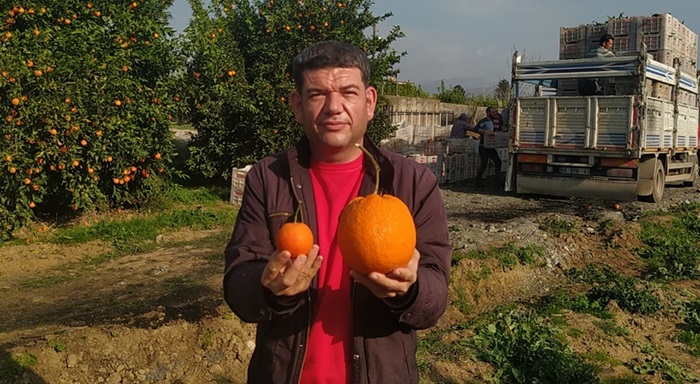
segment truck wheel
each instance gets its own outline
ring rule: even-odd
[[[661,161],[657,161],[656,166],[654,173],[654,182],[653,180],[654,185],[651,197],[652,202],[657,203],[661,202],[664,193],[665,183],[665,172],[663,167],[663,163]]]

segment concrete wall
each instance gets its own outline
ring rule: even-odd
[[[387,96],[391,106],[389,112],[392,124],[400,124],[404,122],[418,126],[439,126],[452,125],[454,120],[462,113],[466,113],[476,121],[484,117],[486,108],[466,105],[443,103],[435,99],[430,99],[396,96]]]

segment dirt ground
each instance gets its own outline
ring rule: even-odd
[[[163,239],[158,249],[149,253],[123,257],[85,269],[77,269],[77,262],[103,251],[108,245],[97,242],[76,246],[62,246],[40,243],[0,248],[0,362],[10,355],[37,359],[31,370],[7,383],[244,383],[247,363],[254,347],[254,327],[238,320],[224,304],[221,293],[224,241],[184,247],[167,246],[177,241],[204,238],[212,231],[182,231]],[[489,278],[473,283],[462,279],[469,270],[477,267],[467,261],[454,270],[455,285],[468,291],[477,315],[502,304],[533,301],[561,284],[563,269],[592,262],[606,264],[628,274],[636,274],[638,262],[632,252],[638,241],[634,234],[635,221],[643,211],[664,209],[682,202],[700,200],[699,187],[669,188],[662,204],[623,202],[617,210],[616,201],[547,198],[540,196],[516,196],[502,192],[492,185],[480,189],[461,183],[442,187],[448,212],[451,241],[456,249],[474,249],[513,242],[519,245],[538,244],[545,249],[545,264],[541,267],[522,266],[508,271],[498,271]],[[638,341],[645,340],[690,369],[700,373],[700,360],[682,351],[683,346],[670,338],[678,319],[663,317],[634,317],[617,310],[616,321],[628,327],[632,334],[621,343],[602,336],[592,323],[592,317],[573,313],[565,316],[585,334],[571,346],[577,351],[603,349],[617,360],[626,361],[640,355]],[[466,377],[479,377],[489,370],[488,365],[471,360],[456,364],[438,362],[434,368],[446,382],[461,382]],[[575,234],[553,238],[539,228],[539,222],[552,217],[577,223]],[[631,230],[614,239],[603,239],[596,229],[597,223],[606,219]],[[437,327],[445,327],[462,320],[464,315],[451,307]],[[58,280],[52,285],[35,284],[37,276],[53,276]],[[700,295],[700,282],[686,282],[683,288]],[[613,253],[605,249],[603,241],[614,241],[620,247]],[[650,382],[664,382],[652,374]],[[619,366],[610,368],[610,375],[620,370]]]

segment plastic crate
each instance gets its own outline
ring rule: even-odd
[[[251,169],[252,165],[248,165],[243,168],[233,168],[232,173],[232,180],[230,196],[230,202],[235,205],[239,205],[242,203],[242,199],[245,187],[245,181],[248,171]]]

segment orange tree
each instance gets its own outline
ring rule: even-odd
[[[0,236],[5,237],[36,214],[69,212],[108,207],[136,205],[144,201],[166,173],[172,147],[168,117],[173,109],[173,99],[167,93],[175,63],[167,11],[173,0],[153,0],[27,0],[2,3],[3,24],[0,33],[0,197]]]
[[[371,83],[376,84],[398,72],[394,67],[402,55],[391,48],[391,44],[403,35],[399,27],[395,27],[384,37],[368,36],[364,33],[374,25],[390,17],[391,13],[376,17],[371,11],[372,0],[259,1],[229,1],[213,0],[210,7],[205,11],[200,0],[190,0],[196,15],[184,37],[188,49],[182,50],[190,63],[188,71],[200,73],[200,79],[187,73],[193,105],[208,99],[209,85],[229,90],[229,97],[219,101],[217,108],[193,110],[193,123],[198,132],[190,146],[191,156],[189,165],[192,170],[207,177],[229,177],[231,168],[248,164],[290,146],[300,138],[302,133],[290,112],[288,97],[294,86],[290,71],[290,62],[299,51],[315,42],[325,40],[337,40],[347,42],[365,50],[372,63]],[[386,137],[392,129],[383,111],[388,102],[382,97],[377,108],[378,113],[368,129],[374,141]],[[219,41],[228,44],[229,49],[218,50],[210,46],[218,44],[206,36],[223,32],[228,37]],[[201,81],[204,72],[203,63],[219,63],[218,67],[208,67],[212,74],[211,80]],[[232,83],[226,76],[220,76],[229,68],[236,68],[236,81]],[[222,52],[228,52],[231,56],[223,57]]]

